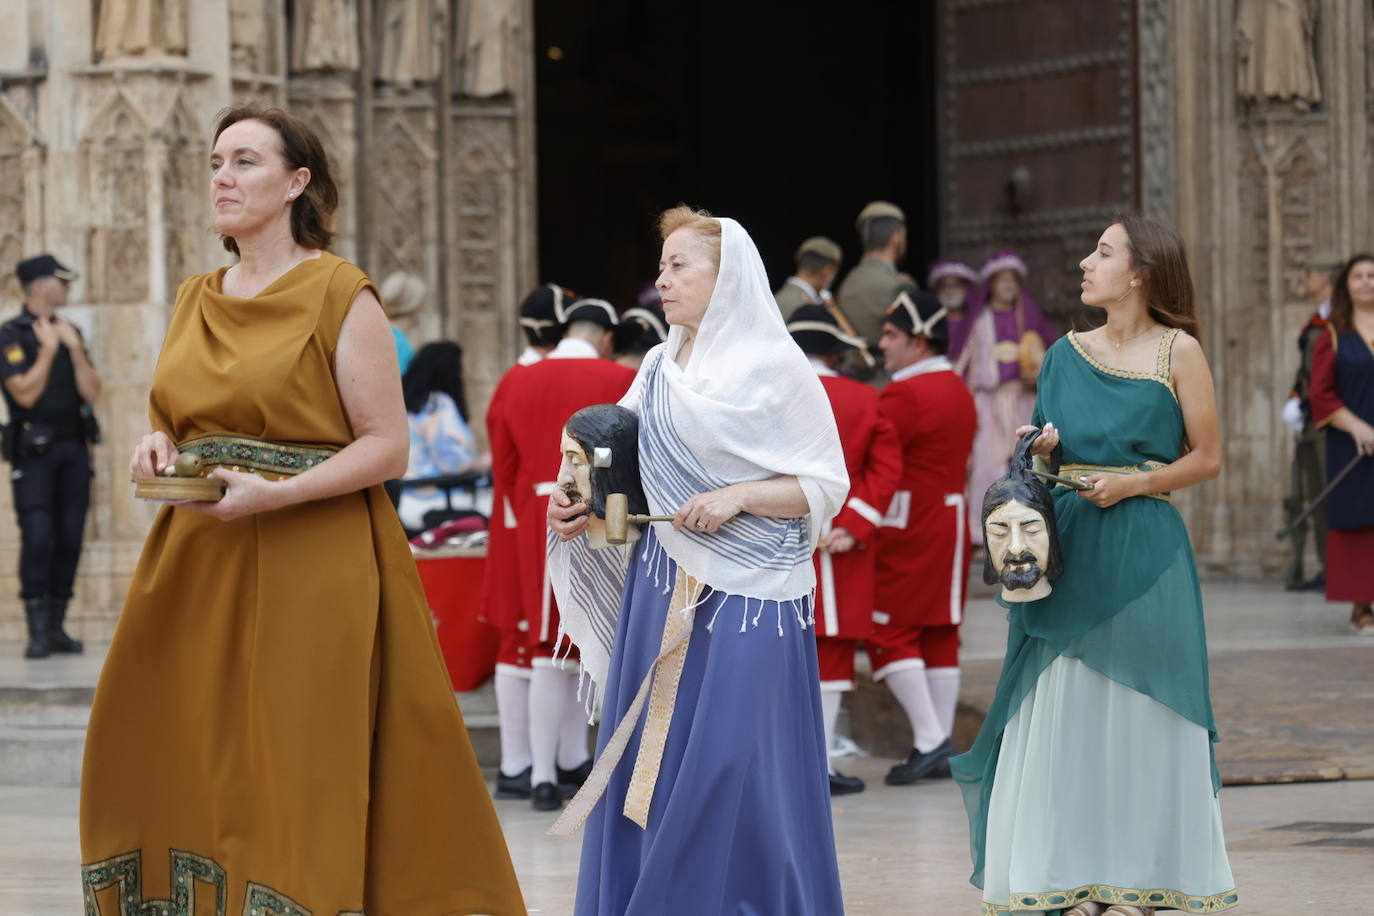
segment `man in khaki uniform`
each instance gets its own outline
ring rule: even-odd
[[[845,277],[837,293],[838,304],[852,322],[856,335],[866,340],[872,349],[876,347],[887,311],[903,290],[912,296],[917,290],[916,283],[907,275],[898,272],[897,265],[906,252],[907,236],[904,212],[899,207],[886,201],[874,201],[864,207],[855,222],[864,250],[863,258]],[[875,373],[858,371],[855,376],[867,381]]]
[[[1317,338],[1326,331],[1331,309],[1330,299],[1333,285],[1344,266],[1345,260],[1336,252],[1318,251],[1307,260],[1302,287],[1304,294],[1316,304],[1316,309],[1300,332],[1297,343],[1300,359],[1291,393],[1281,412],[1282,418],[1295,435],[1295,451],[1291,469],[1290,494],[1284,501],[1287,518],[1291,521],[1326,485],[1325,437],[1312,421],[1308,399],[1312,358]],[[1303,524],[1293,531],[1291,539],[1292,557],[1285,584],[1288,590],[1322,590],[1325,585],[1326,506],[1324,502]],[[1305,578],[1303,569],[1306,540],[1309,530],[1314,537],[1318,561],[1318,574],[1310,580]]]
[[[836,278],[843,255],[839,245],[826,237],[814,236],[803,241],[794,254],[796,270],[775,293],[775,299],[785,320],[798,308],[804,305],[825,305],[832,297],[829,288]]]

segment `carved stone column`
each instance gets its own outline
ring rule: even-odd
[[[451,110],[451,145],[445,149],[447,196],[450,203],[446,223],[449,308],[444,332],[464,345],[469,405],[474,405],[473,429],[484,430],[484,408],[497,381],[519,352],[520,342],[516,311],[522,295],[538,283],[537,272],[534,148],[533,0],[460,0],[456,14],[454,101]],[[479,99],[473,93],[496,93]]]
[[[127,458],[136,440],[147,431],[147,392],[175,288],[188,274],[206,271],[226,259],[210,232],[206,172],[211,116],[228,102],[228,20],[223,4],[158,0],[159,19],[146,28],[140,12],[127,23],[111,20],[117,3],[93,4],[86,0],[57,0],[42,4],[27,3],[25,70],[0,69],[0,160],[17,153],[17,160],[0,161],[0,286],[6,316],[18,305],[11,269],[17,257],[49,250],[80,272],[65,312],[83,331],[104,384],[96,409],[106,440],[92,451],[95,475],[83,557],[69,619],[78,635],[98,641],[110,636],[154,509],[133,500],[127,480]],[[8,487],[0,492],[0,574],[0,640],[18,638],[23,628],[16,596],[17,535]],[[97,51],[94,40],[103,8],[112,43]]]
[[[1223,478],[1179,495],[1202,566],[1219,572],[1249,576],[1277,574],[1286,562],[1288,546],[1273,539],[1283,522],[1282,501],[1287,492],[1293,440],[1277,416],[1290,389],[1297,362],[1296,335],[1314,307],[1299,290],[1305,259],[1318,247],[1352,253],[1367,237],[1371,207],[1367,161],[1370,98],[1368,84],[1348,77],[1368,72],[1368,5],[1322,0],[1274,12],[1267,0],[1205,4],[1143,0],[1140,15],[1167,23],[1161,31],[1142,21],[1140,47],[1143,96],[1173,99],[1174,151],[1146,164],[1145,187],[1155,189],[1156,210],[1167,205],[1188,246],[1204,331],[1203,342],[1216,379],[1224,445]],[[1299,6],[1310,16],[1304,29],[1270,28],[1266,15],[1287,15]],[[1166,161],[1173,178],[1161,182]],[[1156,34],[1169,35],[1171,42],[1150,40]]]

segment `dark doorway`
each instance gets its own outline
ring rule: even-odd
[[[937,252],[934,3],[855,0],[842,4],[804,0],[784,5],[722,0],[667,4],[628,0],[535,0],[540,281],[564,283],[582,294],[605,296],[624,309],[656,274],[659,246],[653,223],[657,212],[680,201],[739,219],[757,243],[775,287],[791,272],[794,247],[807,235],[826,234],[844,246],[846,271],[860,256],[853,218],[869,199],[890,199],[905,208],[911,227],[906,269],[919,276]]]

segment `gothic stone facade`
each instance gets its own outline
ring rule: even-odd
[[[337,167],[342,193],[337,250],[379,280],[400,269],[425,279],[430,294],[412,329],[415,340],[447,336],[464,342],[471,404],[482,405],[519,346],[512,305],[534,282],[531,0],[269,0],[0,0],[0,104],[0,310],[13,314],[21,299],[11,266],[22,257],[47,249],[81,273],[66,314],[84,330],[106,386],[98,407],[106,438],[95,450],[96,476],[81,573],[70,619],[78,636],[108,640],[154,510],[133,500],[126,467],[132,446],[146,431],[148,386],[177,285],[188,275],[229,262],[210,229],[208,157],[214,113],[231,104],[250,100],[287,106],[318,129]],[[23,628],[17,580],[18,535],[8,486],[0,498],[0,641],[18,639]]]

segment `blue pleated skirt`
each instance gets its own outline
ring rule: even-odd
[[[814,635],[791,605],[710,593],[697,612],[646,830],[621,814],[643,726],[641,721],[603,796],[585,825],[575,916],[836,916],[843,913],[828,786]],[[648,529],[630,565],[604,697],[598,756],[659,652],[675,569]]]

